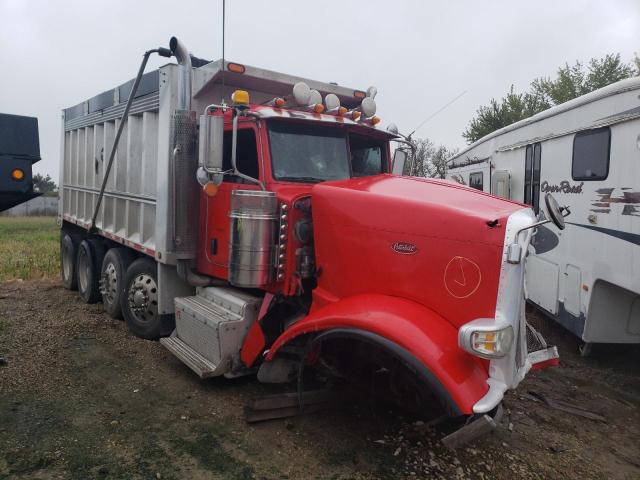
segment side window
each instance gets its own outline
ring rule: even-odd
[[[253,129],[238,129],[237,137],[236,163],[239,171],[244,174],[255,178],[259,178],[259,172],[257,146],[255,133]],[[224,137],[223,170],[231,170],[232,131],[225,131]],[[241,183],[246,181],[231,174],[226,174],[223,181]]]
[[[611,134],[609,126],[577,133],[574,137],[573,148],[572,171],[572,176],[573,180],[603,180],[607,178],[609,169],[610,155],[610,140]]]
[[[383,143],[376,140],[353,134],[349,134],[349,145],[351,156],[351,161],[353,176],[356,177],[375,175],[385,172],[384,152]]]
[[[475,172],[470,174],[469,179],[469,186],[472,188],[479,189],[477,190],[483,191],[483,172]]]

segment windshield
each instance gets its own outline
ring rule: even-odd
[[[307,182],[315,182],[350,178],[350,172],[346,134],[344,130],[336,128],[323,128],[316,125],[309,125],[280,122],[271,122],[269,126],[269,137],[272,161],[273,175],[276,180],[285,180]]]

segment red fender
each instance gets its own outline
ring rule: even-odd
[[[300,335],[334,329],[351,329],[372,333],[397,345],[417,360],[425,370],[425,374],[439,382],[441,391],[436,393],[445,394],[457,406],[456,410],[461,414],[473,414],[472,407],[488,390],[486,365],[480,359],[469,354],[458,347],[457,342],[458,332],[449,322],[428,308],[409,300],[377,294],[364,294],[346,298],[318,309],[286,330],[275,342],[266,356],[267,361],[271,360],[282,346]]]

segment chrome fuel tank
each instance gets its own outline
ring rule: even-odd
[[[275,270],[275,251],[277,238],[278,216],[278,206],[276,196],[274,192],[255,190],[234,190],[231,196],[230,224],[229,263],[229,281],[232,285],[242,287],[262,287],[273,281]]]

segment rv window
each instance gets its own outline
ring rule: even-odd
[[[236,162],[238,170],[244,174],[254,178],[259,178],[258,158],[255,133],[253,129],[239,129],[237,133],[237,141]],[[224,133],[223,152],[223,169],[226,171],[231,170],[232,131],[227,131]],[[224,176],[224,181],[238,183],[250,183],[250,182],[234,175],[228,174]]]
[[[524,185],[524,203],[531,205],[531,184],[532,168],[533,148],[531,144],[526,147],[525,160]]]
[[[483,172],[474,172],[476,173],[471,173],[469,177],[469,186],[472,188],[479,189],[477,190],[483,191]]]
[[[541,142],[526,146],[525,159],[524,186],[524,203],[532,206],[537,215],[539,208],[540,184],[541,166]]]
[[[611,135],[609,127],[605,127],[577,133],[574,138],[573,148],[572,175],[573,180],[602,180],[606,179],[608,175],[610,155],[610,139]]]
[[[539,143],[534,144],[533,167],[532,171],[533,171],[531,186],[532,192],[532,205],[536,214],[539,212],[540,181],[541,153],[541,144]]]

